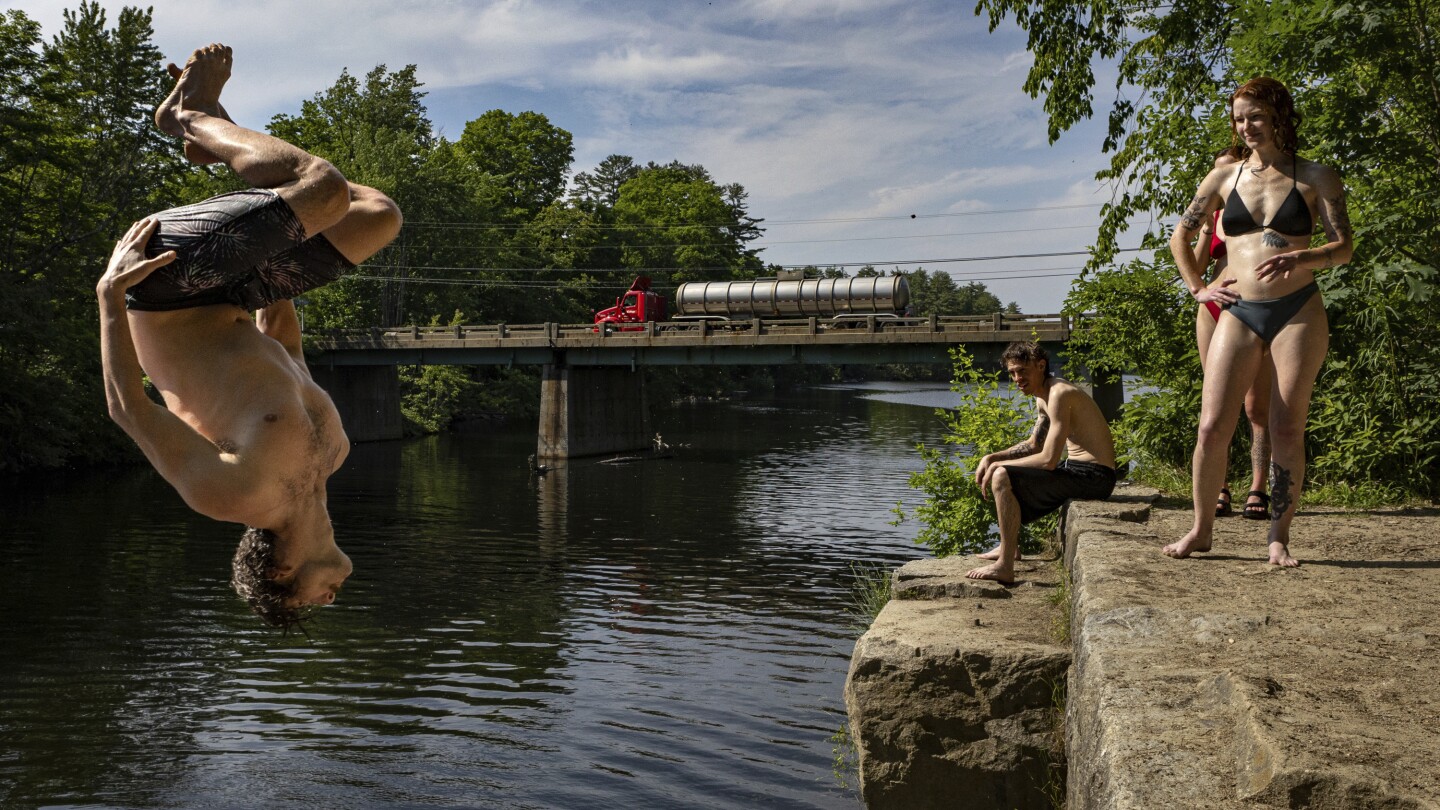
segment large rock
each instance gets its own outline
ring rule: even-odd
[[[965,580],[962,574],[983,561],[968,557],[913,561],[895,572],[896,594],[857,644],[845,688],[852,736],[858,750],[861,794],[869,810],[971,807],[1051,808],[1050,793],[1063,790],[1063,754],[1058,733],[1065,677],[1070,660],[1069,646],[1057,641],[1052,627],[1059,612],[1050,598],[1058,585],[1059,570],[1053,561],[1022,561],[1017,570],[1021,583],[1014,588]]]
[[[1304,563],[1296,570],[1266,564],[1265,523],[1233,518],[1218,521],[1213,551],[1180,561],[1163,556],[1159,548],[1187,532],[1193,515],[1185,503],[1158,502],[1144,525],[1119,520],[1101,504],[1077,504],[1066,518],[1072,565],[1072,634],[1076,655],[1069,683],[1067,726],[1069,762],[1069,809],[1146,810],[1153,808],[1314,808],[1319,810],[1440,808],[1440,683],[1440,520],[1440,515],[1383,510],[1357,514],[1306,507],[1294,523],[1291,549]]]

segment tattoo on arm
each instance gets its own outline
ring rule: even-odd
[[[1332,242],[1341,241],[1342,237],[1349,238],[1352,234],[1344,193],[1323,200],[1321,207],[1322,219],[1324,223],[1327,239]]]
[[[1206,197],[1197,195],[1182,216],[1181,221],[1181,227],[1191,231],[1199,230],[1205,218],[1205,209]]]
[[[1272,461],[1270,479],[1272,503],[1272,520],[1277,520],[1287,513],[1294,504],[1295,495],[1293,475],[1289,470]]]
[[[1044,444],[1049,428],[1050,422],[1048,414],[1041,413],[1038,418],[1034,434],[1031,438],[1021,442],[1006,450],[996,453],[995,460],[1011,460],[1035,454]]]

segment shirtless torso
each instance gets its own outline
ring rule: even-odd
[[[318,496],[323,504],[325,481],[347,457],[349,444],[332,400],[312,379],[296,344],[290,348],[260,330],[248,312],[226,304],[165,312],[128,312],[137,357],[164,399],[169,410],[214,445],[219,460],[227,467],[232,482],[223,488],[185,486],[190,477],[166,475],[193,509],[214,519],[266,527],[282,524],[296,502]]]
[[[1095,401],[1075,386],[1062,378],[1050,378],[1048,391],[1036,398],[1037,409],[1053,426],[1057,421],[1067,427],[1063,435],[1065,440],[1065,455],[1069,460],[1100,464],[1115,469],[1116,462],[1112,435],[1103,414]]]

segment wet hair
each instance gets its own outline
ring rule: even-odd
[[[1239,158],[1247,157],[1251,150],[1242,143],[1234,127],[1233,109],[1236,99],[1244,97],[1265,105],[1271,110],[1277,143],[1283,152],[1294,154],[1298,148],[1298,128],[1302,118],[1295,110],[1292,95],[1282,83],[1272,78],[1261,76],[1244,83],[1232,94],[1230,102],[1232,141],[1232,149]]]
[[[287,633],[293,628],[299,628],[303,632],[303,614],[298,608],[288,606],[284,603],[295,595],[295,586],[278,583],[272,578],[275,567],[275,547],[278,536],[271,530],[247,527],[232,559],[232,588],[264,622]]]
[[[1046,377],[1050,375],[1050,371],[1048,354],[1038,343],[1031,341],[1017,341],[1009,344],[1001,355],[1001,364],[1007,368],[1013,362],[1028,364],[1037,360],[1044,361]]]

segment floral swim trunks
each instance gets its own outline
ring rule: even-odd
[[[277,193],[260,188],[222,194],[192,205],[167,210],[153,215],[160,223],[147,245],[146,256],[153,256],[173,249],[178,258],[127,291],[127,308],[142,311],[162,311],[230,303],[248,310],[260,309],[276,301],[290,299],[337,279],[354,267],[322,234],[306,240],[303,226],[287,203]]]

